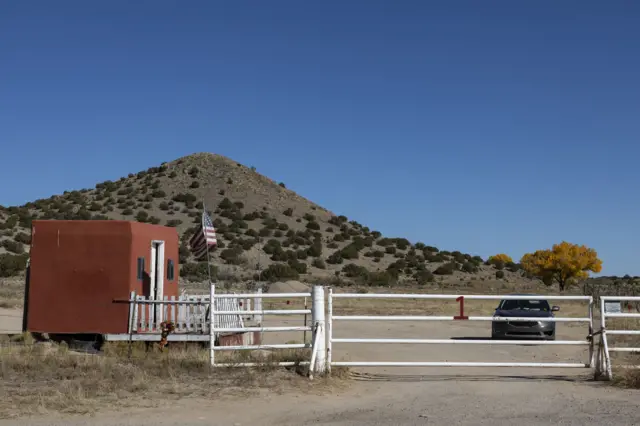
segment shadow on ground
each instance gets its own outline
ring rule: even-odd
[[[355,380],[362,381],[396,382],[400,383],[423,382],[448,381],[477,382],[558,382],[581,383],[595,382],[591,375],[574,376],[556,375],[533,375],[529,376],[523,375],[474,375],[462,374],[458,375],[452,374],[445,375],[429,374],[422,375],[412,374],[378,374],[351,372],[350,377]]]

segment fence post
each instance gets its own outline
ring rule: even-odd
[[[589,301],[588,308],[588,316],[590,320],[588,327],[589,327],[590,344],[589,345],[589,368],[593,368],[594,364],[595,354],[594,349],[595,343],[595,336],[593,336],[594,331],[593,324],[593,318],[594,312],[593,307],[594,301],[592,296]]]
[[[324,287],[319,285],[314,285],[312,295],[312,322],[314,326],[314,332],[313,341],[317,342],[317,346],[313,349],[316,353],[315,364],[313,369],[316,373],[321,374],[325,373],[326,363],[326,350],[325,327],[325,315],[324,292]]]
[[[210,365],[213,367],[215,364],[215,301],[215,284],[211,283],[210,286],[210,291],[209,314],[209,333],[210,355]]]
[[[129,308],[130,308],[129,313],[129,323],[128,327],[129,335],[128,356],[129,360],[132,356],[132,338],[136,321],[136,313],[137,308],[136,301],[136,292],[132,291],[130,295]]]
[[[328,288],[327,313],[328,318],[327,321],[327,347],[326,368],[328,373],[331,374],[332,350],[333,321],[333,291],[331,287]]]

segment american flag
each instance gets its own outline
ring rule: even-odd
[[[189,241],[189,247],[194,256],[198,260],[203,260],[206,256],[209,247],[214,247],[217,243],[214,226],[210,217],[205,211],[203,211],[201,224]]]

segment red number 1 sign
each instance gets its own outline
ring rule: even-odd
[[[455,301],[459,302],[460,306],[460,313],[458,316],[454,316],[453,319],[456,320],[468,320],[469,317],[464,314],[464,296],[461,296],[455,299],[457,300]]]

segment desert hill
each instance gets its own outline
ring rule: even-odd
[[[125,219],[176,227],[182,237],[181,258],[181,276],[199,281],[206,277],[206,265],[192,262],[186,245],[195,224],[199,222],[204,202],[216,226],[220,246],[211,253],[219,278],[236,280],[255,279],[269,280],[284,279],[325,280],[329,278],[349,280],[371,285],[389,285],[400,281],[424,285],[432,281],[507,280],[523,279],[522,272],[516,264],[487,265],[482,258],[457,251],[448,252],[420,243],[413,244],[405,238],[387,238],[376,231],[317,205],[256,171],[221,155],[199,153],[180,158],[116,180],[99,183],[92,189],[75,190],[15,207],[0,207],[0,276],[17,275],[24,269],[30,238],[30,224],[32,219]]]

